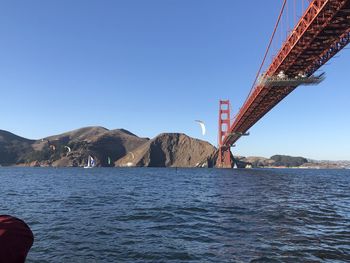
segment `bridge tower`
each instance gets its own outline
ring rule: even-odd
[[[222,168],[232,168],[231,159],[231,155],[230,146],[223,145],[223,141],[229,131],[230,127],[230,101],[228,100],[220,100],[219,111],[219,136],[218,141],[219,147],[218,152],[217,167]]]

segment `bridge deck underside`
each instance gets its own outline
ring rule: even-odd
[[[350,42],[350,0],[314,0],[279,52],[266,72],[266,76],[273,76],[282,70],[290,77],[295,77],[300,73],[310,76]],[[296,86],[280,87],[265,87],[258,84],[250,95],[234,120],[224,141],[224,145],[231,145],[241,137],[238,134],[244,133],[268,112],[296,88]]]

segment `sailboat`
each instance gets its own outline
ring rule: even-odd
[[[233,168],[236,169],[238,168],[236,163],[235,162]]]
[[[88,161],[86,166],[83,167],[85,168],[91,168],[95,167],[95,162],[94,158],[90,155],[88,157]]]

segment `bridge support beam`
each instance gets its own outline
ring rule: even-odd
[[[230,129],[230,104],[229,100],[220,100],[219,111],[219,135],[218,142],[219,146],[218,153],[218,158],[216,164],[217,168],[232,168],[231,155],[230,146],[223,145],[223,141],[225,137]]]
[[[230,147],[226,147],[224,146],[219,148],[218,156],[217,167],[220,168],[232,168],[231,155]]]

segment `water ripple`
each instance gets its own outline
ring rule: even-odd
[[[267,170],[163,169],[63,169],[25,168],[0,168],[1,190],[1,213],[21,217],[31,226],[35,236],[35,242],[26,262],[294,262],[350,262],[350,170]]]

